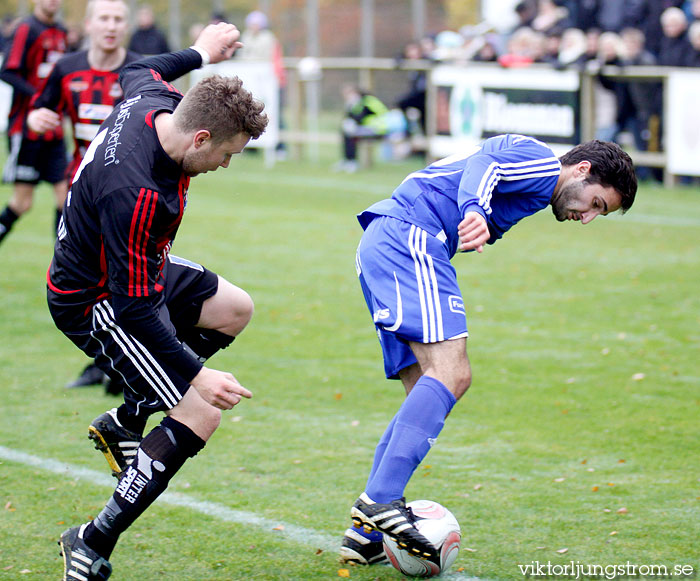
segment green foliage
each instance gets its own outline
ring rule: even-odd
[[[484,579],[522,579],[518,565],[533,562],[600,564],[699,564],[700,513],[698,489],[700,298],[698,294],[700,191],[643,186],[635,207],[624,217],[601,218],[586,226],[557,223],[547,210],[524,221],[484,253],[455,257],[468,315],[474,384],[450,416],[436,446],[416,472],[407,491],[408,499],[429,498],[442,502],[455,513],[463,528],[463,549],[454,568]],[[252,323],[234,344],[212,360],[211,366],[232,371],[255,395],[227,413],[208,446],[177,475],[168,491],[267,519],[261,525],[229,522],[220,513],[205,516],[192,509],[159,501],[125,534],[112,558],[115,580],[337,579],[336,542],[348,524],[349,506],[363,488],[376,440],[402,400],[400,385],[383,379],[380,351],[354,272],[354,251],[361,232],[353,215],[387,194],[420,162],[381,165],[349,177],[304,163],[281,163],[265,169],[260,155],[247,154],[226,169],[194,180],[174,253],[201,262],[248,291],[257,305]],[[98,388],[63,390],[87,361],[53,326],[45,305],[45,270],[50,259],[52,214],[49,189],[40,188],[34,210],[20,221],[0,248],[0,410],[0,447],[107,474],[107,465],[85,438],[89,420],[118,402]],[[57,579],[61,566],[55,542],[62,531],[97,514],[111,489],[75,474],[0,458],[0,579]],[[352,580],[401,579],[392,568],[351,569]],[[323,541],[301,542],[289,532],[294,525],[316,532]],[[7,201],[10,187],[0,186],[0,207]]]

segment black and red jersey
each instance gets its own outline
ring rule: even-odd
[[[33,15],[20,21],[16,28],[0,74],[0,79],[13,86],[13,98],[8,120],[8,134],[12,135],[25,132],[27,138],[37,140],[42,139],[48,141],[62,138],[62,128],[59,124],[56,130],[47,132],[41,136],[26,129],[25,122],[32,97],[41,87],[49,75],[53,66],[66,50],[66,30],[59,24],[45,24]]]
[[[73,159],[66,173],[71,178],[78,167],[91,141],[97,134],[100,126],[112,111],[115,105],[122,100],[123,94],[119,80],[119,75],[124,66],[141,58],[137,53],[127,51],[124,62],[116,69],[108,71],[94,69],[89,64],[87,51],[81,51],[64,56],[58,60],[42,88],[32,99],[31,108],[39,108],[44,107],[60,113],[67,114],[71,121],[75,145]]]
[[[49,287],[62,303],[84,307],[86,314],[98,300],[111,297],[119,322],[155,355],[189,381],[201,367],[201,363],[185,353],[169,326],[159,319],[153,307],[163,289],[162,271],[185,210],[189,180],[178,163],[167,155],[158,138],[154,119],[159,112],[173,112],[183,95],[169,82],[200,66],[202,58],[194,49],[187,50],[151,57],[127,65],[119,76],[125,98],[107,118],[89,147],[74,177],[66,202],[48,278]]]

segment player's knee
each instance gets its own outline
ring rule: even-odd
[[[201,410],[198,422],[200,423],[201,433],[206,434],[206,440],[214,433],[221,423],[222,414],[221,410],[212,406],[206,406]]]
[[[472,377],[470,366],[467,366],[459,370],[459,372],[455,374],[453,381],[453,393],[457,399],[461,398],[471,385]]]
[[[227,323],[225,327],[220,329],[221,332],[234,337],[241,333],[250,321],[254,312],[254,304],[252,299],[249,294],[241,289],[236,289],[236,292],[230,304],[230,309]]]
[[[24,192],[20,194],[15,193],[15,195],[10,199],[9,205],[12,210],[15,214],[19,216],[27,212],[32,208],[33,202],[33,195]]]

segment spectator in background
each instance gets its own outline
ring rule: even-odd
[[[248,14],[245,20],[245,28],[240,36],[243,47],[237,52],[237,58],[244,60],[256,60],[271,63],[279,86],[279,107],[278,128],[282,130],[284,126],[282,112],[284,105],[287,80],[283,62],[283,53],[281,44],[275,35],[270,29],[267,16],[262,11],[253,11]],[[281,141],[277,146],[277,159],[286,159],[286,147]]]
[[[515,12],[517,16],[518,22],[511,32],[514,32],[521,28],[532,28],[533,21],[537,15],[537,4],[536,0],[521,0],[515,7]]]
[[[693,67],[700,67],[700,20],[695,20],[690,26],[688,30],[688,37],[693,49],[690,54],[687,65]]]
[[[153,10],[150,5],[142,5],[137,12],[137,28],[132,35],[127,49],[143,55],[152,55],[164,53],[170,51],[165,35],[160,31],[156,25]]]
[[[568,26],[568,10],[554,2],[554,0],[539,0],[537,6],[537,15],[532,22],[531,28],[546,35],[549,32],[556,29],[559,30]]]
[[[498,62],[501,66],[509,68],[521,67],[525,67],[537,62],[541,62],[544,52],[544,36],[530,28],[523,27],[516,30],[510,37],[507,42],[507,48],[505,53],[499,56]]]
[[[386,120],[387,108],[378,98],[364,91],[353,85],[345,85],[342,90],[345,107],[345,116],[342,123],[343,149],[343,160],[335,166],[337,171],[344,171],[348,173],[353,173],[358,170],[357,155],[357,143],[359,139],[376,138],[381,138],[386,135],[388,129]]]
[[[654,55],[657,59],[660,55],[661,46],[661,41],[664,35],[662,30],[661,17],[664,11],[670,7],[680,7],[684,0],[650,0],[647,4],[643,22],[639,27],[645,32],[645,48]]]
[[[67,27],[67,36],[66,41],[67,45],[66,52],[69,53],[78,51],[88,47],[84,47],[85,41],[83,27],[81,24],[69,24]]]
[[[618,112],[617,119],[618,131],[630,130],[636,148],[640,151],[649,151],[652,138],[651,126],[657,127],[661,104],[662,84],[658,82],[652,82],[631,80],[620,84],[624,91],[618,104]],[[639,28],[624,28],[621,35],[625,50],[621,63],[623,67],[646,66],[652,66],[656,64],[656,59],[645,47],[645,35]],[[651,171],[649,167],[636,166],[638,178],[645,179],[651,177]],[[658,150],[657,139],[654,135],[654,150]]]
[[[574,68],[578,70],[583,70],[588,60],[587,50],[588,46],[587,36],[582,30],[575,28],[567,28],[562,35],[557,61],[554,63],[557,68]]]
[[[624,27],[637,27],[642,25],[647,2],[644,0],[605,0],[600,2],[597,14],[597,26],[603,31],[610,31],[619,33]]]
[[[567,8],[569,14],[568,17],[570,27],[579,29],[585,32],[598,26],[598,11],[601,0],[563,0],[558,3]]]
[[[476,62],[497,62],[500,53],[499,48],[499,44],[497,36],[495,34],[489,33],[484,36],[483,43],[473,57],[472,60]]]
[[[680,8],[674,7],[669,7],[661,14],[661,23],[663,34],[659,46],[658,65],[679,67],[686,66],[690,60],[693,49],[687,36],[688,22],[684,12]]]
[[[423,70],[412,70],[408,72],[409,89],[397,98],[396,105],[403,113],[406,118],[407,126],[411,126],[411,118],[410,110],[412,109],[418,112],[418,122],[423,133],[426,133],[425,119],[426,103],[427,73]],[[404,48],[403,53],[399,61],[419,61],[425,59],[419,42],[409,42]]]
[[[605,141],[612,141],[617,132],[617,119],[618,103],[620,99],[618,92],[619,88],[618,81],[598,74],[594,83],[595,99],[596,138]],[[622,41],[619,35],[613,32],[605,32],[600,35],[598,43],[599,47],[597,58],[589,63],[588,68],[592,71],[598,71],[607,66],[620,66],[623,50]]]

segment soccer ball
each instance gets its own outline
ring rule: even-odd
[[[460,548],[461,534],[459,523],[455,517],[448,509],[436,502],[427,500],[417,500],[407,504],[417,518],[415,526],[433,545],[438,551],[438,562],[417,557],[398,547],[395,541],[384,534],[384,547],[386,554],[393,566],[405,575],[420,577],[429,577],[437,575],[450,568],[456,559]]]

